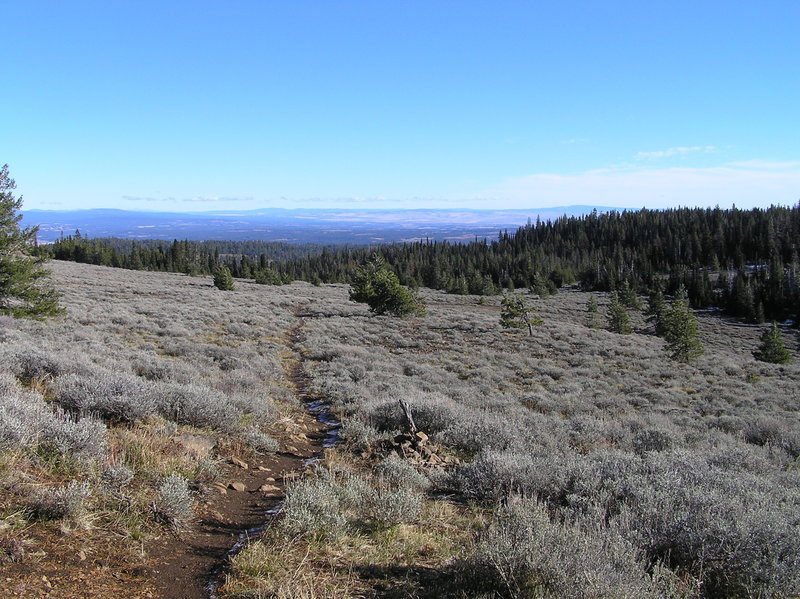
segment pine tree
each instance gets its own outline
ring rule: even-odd
[[[214,271],[213,278],[213,284],[219,289],[225,291],[230,291],[235,289],[234,281],[230,269],[223,266],[218,268]]]
[[[791,354],[784,346],[782,339],[781,333],[777,326],[776,322],[773,321],[771,327],[764,330],[761,336],[761,343],[758,349],[752,353],[757,360],[771,363],[784,364],[789,362],[792,358]]]
[[[698,331],[697,320],[685,300],[680,299],[673,302],[672,306],[665,310],[663,316],[664,332],[663,336],[666,342],[666,349],[671,358],[679,361],[686,362],[703,354],[704,350],[697,338]]]
[[[626,278],[622,283],[620,290],[620,300],[625,307],[633,309],[641,309],[641,305],[634,289]]]
[[[20,228],[19,223],[23,215],[16,213],[22,207],[22,197],[15,198],[13,191],[16,187],[15,181],[10,178],[8,165],[3,165],[0,169],[0,314],[40,319],[58,314],[61,310],[58,305],[58,294],[48,283],[49,272],[43,267],[43,259],[35,255],[37,227]]]
[[[372,312],[379,315],[388,314],[400,317],[415,316],[422,316],[425,312],[425,307],[419,298],[408,289],[401,285],[397,276],[380,256],[373,255],[372,259],[356,271],[351,284],[352,288],[349,298],[353,301],[367,304]]]
[[[599,308],[598,303],[596,297],[593,295],[591,295],[587,305],[587,326],[590,328],[599,328]]]
[[[503,297],[501,304],[501,310],[500,325],[504,328],[528,328],[529,336],[533,335],[533,326],[541,324],[544,321],[538,317],[532,315],[534,309],[525,305],[524,300],[520,297],[508,294]]]
[[[611,296],[611,300],[607,312],[607,316],[609,323],[609,330],[619,334],[632,334],[632,329],[628,313],[625,307],[621,302],[617,293],[613,292]]]
[[[664,324],[664,314],[667,308],[667,306],[663,294],[660,289],[650,295],[648,306],[646,312],[646,320],[654,325],[655,334],[661,338],[664,334],[665,329]]]

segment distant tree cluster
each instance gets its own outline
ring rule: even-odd
[[[719,307],[727,313],[759,323],[765,319],[782,319],[800,312],[800,260],[796,243],[800,236],[800,205],[749,210],[729,209],[689,209],[628,211],[560,218],[554,221],[530,223],[513,233],[501,232],[495,241],[479,240],[466,244],[426,241],[362,249],[346,248],[277,264],[278,270],[293,279],[311,280],[312,275],[325,282],[347,282],[366,257],[375,252],[388,263],[405,286],[424,286],[459,294],[495,294],[500,290],[526,288],[539,295],[554,293],[560,286],[578,281],[585,290],[619,291],[623,304],[638,294],[647,294],[659,288],[672,295],[683,285],[689,302],[696,308]]]
[[[112,238],[90,238],[77,231],[47,246],[39,247],[40,253],[56,259],[137,270],[177,272],[193,275],[212,275],[219,266],[227,267],[234,278],[253,278],[263,284],[284,284],[294,280],[278,272],[274,266],[278,261],[299,260],[322,252],[327,246],[306,244],[300,245],[278,242],[261,242],[255,241],[237,242],[176,240],[169,242],[154,240],[135,240]]]
[[[796,243],[800,236],[800,206],[762,209],[689,209],[622,211],[560,218],[553,221],[530,223],[513,233],[501,231],[496,240],[476,240],[468,244],[428,241],[371,247],[305,247],[259,242],[135,242],[119,240],[90,240],[76,235],[60,240],[47,251],[55,258],[133,268],[211,274],[217,266],[227,266],[235,278],[253,278],[269,284],[301,280],[317,283],[349,283],[359,268],[374,254],[381,257],[403,285],[413,288],[423,286],[458,294],[494,295],[503,290],[526,288],[538,295],[554,294],[559,287],[579,281],[584,290],[617,291],[624,306],[638,309],[637,294],[648,294],[658,290],[673,295],[682,285],[693,308],[719,307],[727,313],[756,323],[800,313],[800,260]]]

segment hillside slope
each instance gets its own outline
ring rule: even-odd
[[[325,465],[290,487],[282,515],[236,558],[220,593],[230,597],[540,597],[788,597],[799,592],[800,370],[796,337],[783,335],[796,360],[787,365],[767,365],[752,358],[762,328],[706,313],[698,313],[705,355],[688,365],[671,362],[639,312],[633,313],[634,335],[619,335],[586,326],[588,293],[566,290],[540,300],[523,293],[545,322],[529,336],[499,328],[499,299],[423,291],[429,314],[409,321],[375,316],[347,299],[347,286],[295,284],[275,287],[238,281],[235,292],[216,291],[208,278],[125,271],[56,261],[53,281],[63,290],[67,316],[44,324],[2,319],[0,331],[0,445],[0,543],[10,588],[20,596],[174,597],[159,575],[165,553],[157,547],[176,532],[178,543],[218,516],[213,510],[239,492],[224,489],[237,469],[230,457],[265,466],[286,455],[310,456],[308,421],[300,409],[292,377],[304,376],[305,396],[329,402],[343,421],[344,445],[326,455]],[[212,438],[218,445],[203,458],[174,447],[183,433]],[[406,438],[399,398],[407,401],[423,436]],[[257,520],[269,501],[242,508]],[[608,297],[596,293],[602,315]]]

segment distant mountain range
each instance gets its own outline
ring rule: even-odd
[[[134,239],[195,240],[244,240],[283,241],[292,243],[353,244],[370,244],[409,241],[424,239],[459,241],[496,237],[500,229],[515,229],[530,220],[553,220],[563,215],[578,216],[594,211],[603,212],[620,209],[600,206],[565,206],[519,210],[449,210],[435,209],[389,210],[313,209],[269,209],[246,211],[224,211],[191,213],[145,212],[108,209],[74,210],[69,211],[25,210],[22,224],[26,226],[39,225],[39,242],[51,242],[63,235],[72,235],[77,230],[91,237],[117,237]]]

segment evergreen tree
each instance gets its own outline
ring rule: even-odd
[[[761,361],[780,364],[788,363],[792,358],[791,354],[784,346],[782,339],[781,333],[774,320],[771,327],[764,330],[761,336],[761,343],[758,349],[753,352],[754,357]]]
[[[270,285],[283,285],[283,280],[279,273],[274,268],[266,267],[256,272],[254,279],[257,284]]]
[[[697,338],[698,330],[696,318],[684,300],[679,299],[673,302],[672,306],[664,311],[663,319],[664,331],[664,338],[666,342],[666,349],[672,358],[679,361],[686,362],[703,354],[704,350]]]
[[[659,289],[650,295],[646,315],[646,320],[654,325],[655,334],[660,337],[663,337],[665,331],[664,314],[667,308],[663,293]]]
[[[607,316],[609,324],[609,330],[619,334],[632,334],[632,329],[628,313],[625,307],[621,302],[617,293],[613,292],[611,295],[611,300],[607,312]]]
[[[225,291],[234,290],[235,286],[232,274],[229,268],[224,266],[220,266],[214,271],[213,278],[213,284],[219,289]]]
[[[48,283],[49,272],[43,267],[43,258],[35,254],[37,227],[21,229],[19,225],[22,215],[16,213],[22,207],[22,198],[14,196],[13,191],[16,187],[15,181],[10,177],[8,165],[3,165],[0,169],[0,314],[7,314],[17,317],[43,318],[55,315],[61,311],[58,305],[58,294]]]
[[[524,301],[521,297],[505,294],[501,302],[501,310],[500,325],[504,328],[527,328],[530,336],[532,336],[533,326],[542,324],[543,320],[533,315],[534,309],[525,305]]]
[[[596,297],[593,295],[591,295],[587,305],[587,326],[590,328],[599,328],[599,308],[598,303]]]
[[[641,309],[641,305],[637,296],[636,292],[627,279],[625,279],[622,283],[620,290],[620,300],[625,307],[633,309]]]
[[[405,287],[401,285],[397,276],[379,256],[374,256],[371,260],[356,271],[351,284],[350,300],[367,304],[372,312],[379,315],[386,314],[401,317],[423,315],[425,311],[424,305],[418,297]]]

